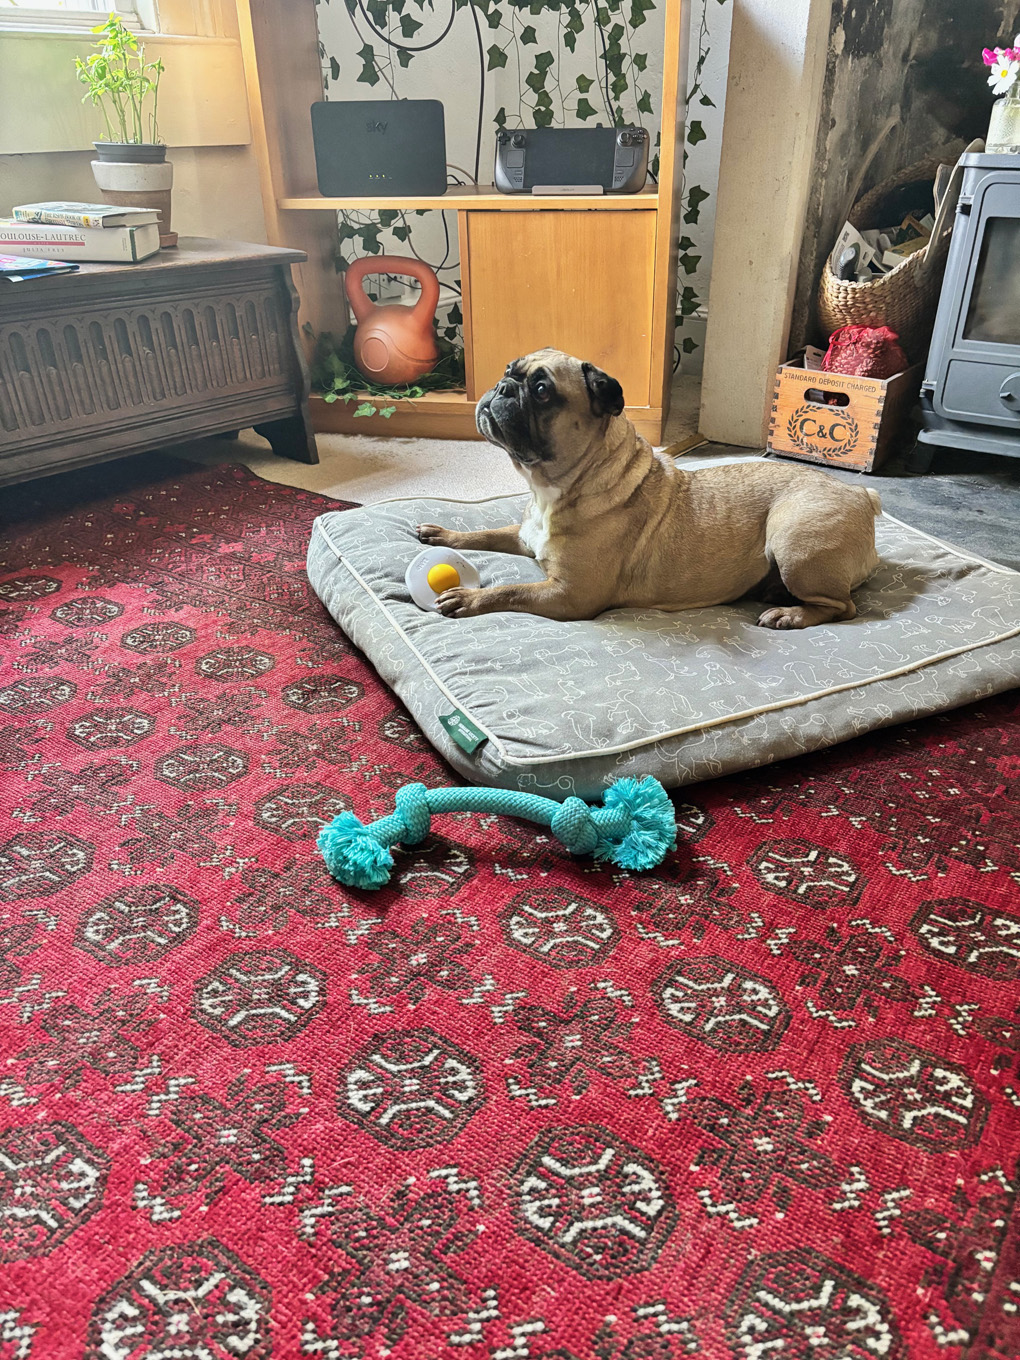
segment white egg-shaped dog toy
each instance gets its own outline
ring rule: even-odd
[[[436,601],[444,591],[459,586],[477,589],[480,585],[480,577],[476,568],[459,553],[451,549],[439,547],[425,548],[408,565],[405,576],[405,582],[412,601],[423,610],[436,611]]]

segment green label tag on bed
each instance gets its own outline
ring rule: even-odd
[[[487,736],[458,709],[451,713],[439,716],[439,721],[459,747],[469,754],[473,754],[479,746],[488,740]]]

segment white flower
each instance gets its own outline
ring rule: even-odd
[[[1020,72],[1020,62],[1006,57],[1002,55],[990,70],[988,82],[995,94],[999,95],[1007,93],[1015,83]]]

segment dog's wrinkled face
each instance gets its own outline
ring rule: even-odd
[[[546,348],[511,362],[502,380],[482,397],[476,408],[476,424],[483,437],[503,449],[523,468],[554,464],[559,457],[574,457],[591,444],[593,438],[604,432],[610,418],[623,412],[624,400],[620,384],[590,363],[585,363],[558,350]]]

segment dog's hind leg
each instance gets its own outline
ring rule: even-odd
[[[878,564],[874,543],[874,510],[872,502],[864,497],[848,499],[840,486],[837,494],[823,497],[807,508],[793,501],[776,505],[770,513],[767,525],[767,550],[777,566],[783,587],[794,597],[793,602],[764,610],[758,620],[760,626],[776,629],[799,629],[834,621],[850,621],[857,613],[850,591],[867,578]]]

